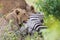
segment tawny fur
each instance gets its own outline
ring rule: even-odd
[[[9,30],[16,30],[14,28],[20,29],[18,28],[20,27],[19,24],[20,24],[24,21],[27,21],[28,18],[27,13],[24,9],[16,8],[18,9],[14,9],[13,12],[12,12],[8,14],[6,14],[8,15],[3,18],[0,18],[0,28],[2,28],[4,30],[6,27],[6,26],[10,24],[10,25],[11,26],[7,26],[12,28]],[[10,22],[11,22],[12,23],[10,23]],[[0,30],[1,32],[1,29]]]

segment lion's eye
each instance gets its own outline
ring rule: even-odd
[[[24,14],[25,16],[25,13]]]
[[[21,11],[16,10],[16,11],[17,16],[20,12]]]

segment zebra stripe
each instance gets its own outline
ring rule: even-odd
[[[33,31],[36,30],[34,31],[39,31],[40,30],[40,26],[42,26],[43,22],[43,15],[41,14],[33,14],[31,15],[30,16],[30,17],[27,22],[29,32]]]

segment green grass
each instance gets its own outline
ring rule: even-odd
[[[49,27],[48,28],[46,31],[45,29],[43,33],[44,37],[44,40],[60,40],[60,21],[53,16],[51,15],[45,18],[45,25]]]

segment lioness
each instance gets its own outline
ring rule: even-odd
[[[10,14],[6,14],[8,15],[3,18],[0,18],[0,31],[2,27],[2,30],[4,28],[8,25],[9,25],[9,22],[12,22],[10,24],[12,25],[10,25],[12,28],[12,30],[14,30],[13,26],[17,28],[18,29],[20,24],[24,21],[27,21],[28,17],[27,12],[23,9],[17,8],[12,11],[14,12],[8,13]]]
[[[28,13],[26,12],[26,10],[18,8],[14,9],[9,13],[5,16],[3,18],[0,18],[0,40],[3,40],[4,35],[7,36],[8,35],[8,32],[11,32],[12,31],[15,32],[20,29],[20,25],[23,22],[27,21],[28,18],[28,15],[27,15]],[[5,35],[5,33],[7,33],[7,35]],[[9,31],[7,32],[7,31]]]

